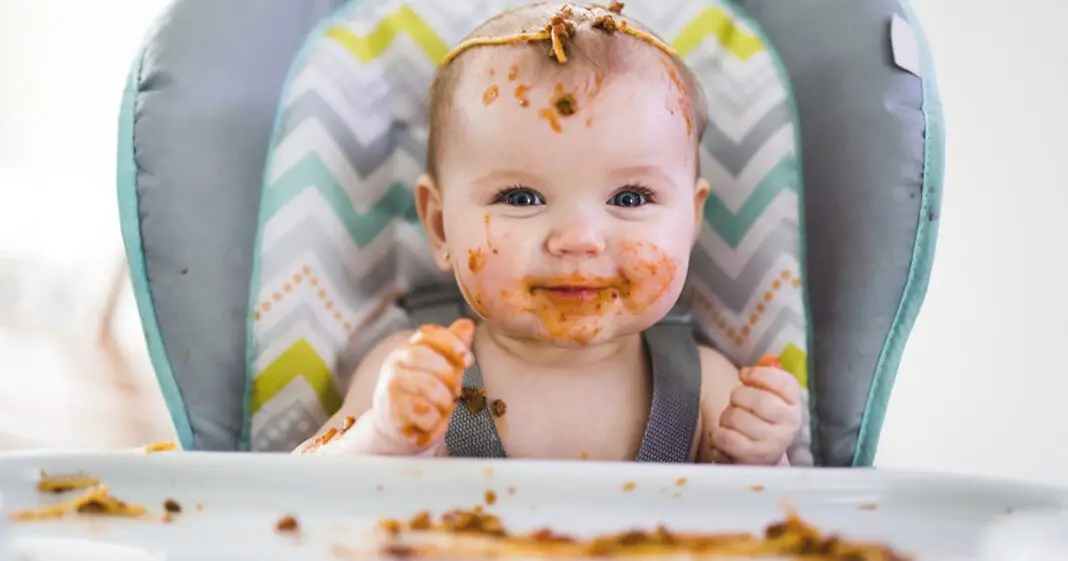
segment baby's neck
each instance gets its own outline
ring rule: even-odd
[[[631,361],[643,353],[640,334],[621,337],[594,345],[576,348],[566,348],[541,341],[511,337],[483,323],[480,327],[476,339],[477,355],[482,353],[486,345],[492,345],[502,358],[532,367],[536,367],[541,372],[558,372],[572,375],[575,369],[593,373],[598,371],[597,366],[613,364],[621,360]]]

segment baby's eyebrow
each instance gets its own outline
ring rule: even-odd
[[[636,178],[645,178],[660,184],[665,184],[673,187],[677,186],[673,179],[659,167],[652,165],[638,165],[619,168],[613,171],[612,177],[621,182],[633,181]]]
[[[477,185],[491,185],[496,186],[505,183],[521,183],[525,185],[535,185],[544,184],[546,180],[540,176],[526,171],[514,169],[497,169],[476,178],[474,182]]]

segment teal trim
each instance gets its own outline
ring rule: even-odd
[[[795,94],[788,69],[774,45],[761,26],[746,10],[737,4],[735,0],[719,0],[725,5],[731,8],[739,19],[743,21],[765,46],[786,91],[788,109],[793,126],[795,155],[792,164],[796,175],[794,181],[798,202],[799,234],[799,252],[800,272],[802,280],[802,301],[806,330],[806,344],[811,442],[810,447],[815,465],[820,466],[819,443],[817,439],[818,413],[816,406],[818,395],[815,381],[813,360],[814,336],[812,326],[810,296],[808,288],[807,241],[806,229],[803,155],[803,148],[800,124],[801,122]]]
[[[188,412],[179,388],[160,333],[146,268],[143,241],[141,236],[135,148],[135,124],[140,77],[144,58],[143,46],[129,71],[121,103],[119,118],[119,135],[117,153],[117,193],[121,231],[136,302],[152,365],[182,448],[186,450],[194,450],[196,446]]]
[[[933,58],[929,44],[917,17],[907,0],[901,0],[901,5],[919,43],[922,56],[922,106],[925,130],[924,161],[921,204],[910,267],[900,303],[879,356],[860,427],[853,463],[857,467],[869,467],[873,465],[888,404],[904,349],[925,297],[935,255],[945,167],[945,124],[935,76]]]
[[[246,324],[245,389],[243,403],[242,426],[238,441],[238,450],[246,451],[250,449],[252,384],[255,373],[255,355],[256,343],[254,335],[253,311],[257,307],[260,280],[263,225],[272,214],[272,207],[265,200],[261,200],[257,222],[257,230],[254,243],[254,252],[249,285],[249,298]],[[269,188],[268,172],[273,166],[275,146],[281,133],[282,101],[288,98],[291,86],[297,74],[304,66],[312,50],[319,40],[344,11],[356,4],[361,0],[349,0],[338,6],[308,34],[290,66],[277,105],[270,140],[268,146],[269,156],[265,164],[264,175],[260,191],[265,194]]]

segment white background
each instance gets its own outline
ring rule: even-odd
[[[1068,272],[1062,266],[1068,242],[1068,181],[1063,173],[1068,155],[1068,41],[1063,30],[1068,20],[1068,3],[1056,0],[916,0],[914,4],[933,46],[948,126],[948,161],[938,255],[926,303],[905,354],[877,460],[878,466],[981,473],[1068,483],[1068,356]],[[90,285],[100,287],[120,253],[114,190],[116,116],[124,75],[139,39],[163,0],[107,0],[106,5],[80,0],[0,0],[0,229],[0,258],[85,265]],[[136,314],[127,301],[121,320],[128,341],[139,342]],[[0,382],[10,382],[18,369],[0,364]]]

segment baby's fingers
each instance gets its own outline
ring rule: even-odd
[[[424,372],[403,368],[399,368],[394,371],[393,378],[390,383],[390,399],[397,399],[409,395],[416,396],[425,400],[436,407],[444,414],[449,414],[452,404],[459,392],[452,387],[451,382]]]
[[[412,394],[398,394],[392,402],[393,413],[398,426],[402,427],[401,432],[407,438],[426,435],[432,440],[444,422],[445,417],[439,407],[420,396]],[[424,445],[429,442],[418,443]]]
[[[770,424],[783,424],[791,421],[791,415],[790,406],[781,398],[775,394],[756,387],[748,386],[739,386],[732,391],[730,398],[730,405],[737,408],[745,409]]]
[[[452,323],[447,329],[459,339],[467,349],[472,345],[475,332],[475,324],[471,319],[465,318],[459,318]]]
[[[721,453],[731,458],[734,463],[750,463],[750,459],[759,453],[758,443],[736,430],[728,428],[721,427],[712,432],[711,442],[713,447]]]
[[[740,381],[747,386],[752,386],[772,393],[780,397],[788,404],[797,404],[800,400],[800,386],[796,378],[791,374],[781,369],[766,367],[743,368],[739,375]]]
[[[453,398],[458,397],[462,381],[462,370],[458,370],[454,365],[437,351],[427,346],[421,345],[403,345],[394,352],[393,360],[397,367],[398,376],[402,372],[407,372],[409,377],[413,374],[423,374],[415,378],[427,378],[425,384],[429,384],[432,379],[439,381],[443,390]],[[432,398],[431,394],[425,395]]]
[[[720,417],[720,424],[722,428],[732,429],[752,440],[757,441],[774,440],[778,438],[775,427],[749,411],[738,407],[727,407]]]
[[[470,350],[471,341],[473,337],[473,323],[465,319],[456,321],[449,329],[436,325],[425,325],[420,327],[409,340],[410,345],[422,345],[434,350],[444,358],[455,368],[465,368],[473,364],[474,358]]]

